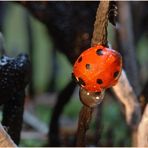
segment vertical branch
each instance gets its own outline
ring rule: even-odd
[[[101,127],[100,129],[101,125],[101,118],[102,112],[103,102],[97,107],[96,120],[96,124],[95,137],[95,142],[96,146],[99,146],[100,148],[100,141],[99,141],[101,137]]]
[[[79,116],[78,126],[77,133],[77,141],[76,145],[83,147],[85,146],[85,140],[86,140],[84,135],[85,135],[90,123],[93,110],[93,108],[88,107],[84,105],[81,110]]]
[[[93,38],[92,39],[91,44],[92,46],[97,44],[101,44],[107,46],[107,30],[109,15],[108,17],[109,13],[110,3],[109,1],[103,1],[105,2],[100,2],[100,4],[97,10],[96,19],[94,26]],[[96,122],[97,124],[96,131],[95,135],[97,136],[96,144],[98,144],[98,139],[100,136],[99,121],[100,123],[101,116],[95,118],[97,119]],[[99,105],[98,109],[97,107],[97,115],[101,115],[101,113],[102,105]]]
[[[97,10],[96,16],[96,20],[94,25],[94,29],[93,36],[91,43],[91,46],[93,46],[97,44],[101,44],[107,46],[107,33],[108,19],[109,5],[109,1],[101,1],[99,6]]]
[[[93,46],[97,44],[101,44],[107,46],[107,31],[108,19],[109,5],[109,1],[101,1],[98,7],[96,15],[96,20],[94,24],[94,28],[93,37],[91,42],[91,46]],[[89,106],[85,106],[85,104],[83,101],[84,105],[81,110],[79,117],[78,127],[77,132],[77,146],[85,146],[85,140],[86,132],[89,126],[89,124],[91,120],[92,112],[93,111],[92,109],[96,106],[91,106],[94,102],[88,107]],[[80,95],[80,99],[83,100],[87,100],[87,98],[85,99],[86,96],[84,92],[82,93],[81,91],[82,95]],[[91,100],[92,99],[91,96],[89,96]],[[82,91],[84,90],[79,90]],[[104,97],[103,95],[102,97]]]

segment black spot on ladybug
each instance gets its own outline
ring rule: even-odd
[[[86,64],[86,69],[90,70],[89,69],[91,68],[90,64]]]
[[[76,82],[78,82],[73,72],[72,74],[72,79]]]
[[[103,55],[103,50],[101,49],[97,49],[96,54],[100,56],[101,55]]]
[[[79,64],[82,60],[82,55],[78,60]]]
[[[113,76],[114,76],[115,79],[119,74],[119,71],[116,71]]]
[[[84,86],[86,85],[82,78],[78,78],[78,84]]]
[[[100,84],[104,83],[103,82],[101,79],[97,79],[97,83]]]

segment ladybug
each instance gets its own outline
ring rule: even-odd
[[[93,92],[102,92],[103,90],[115,85],[117,82],[121,73],[122,67],[122,58],[120,54],[116,51],[112,49],[105,47],[101,45],[97,45],[95,46],[90,48],[86,50],[79,56],[74,65],[73,69],[72,76],[81,87],[88,91]]]

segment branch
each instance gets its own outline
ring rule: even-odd
[[[107,47],[107,33],[108,19],[109,5],[109,1],[101,1],[99,6],[97,10],[96,19],[94,26],[94,28],[93,37],[91,42],[91,46],[93,46],[97,44],[106,45]]]
[[[138,124],[140,120],[141,115],[140,106],[138,102],[137,96],[136,96],[134,91],[128,80],[126,75],[124,71],[123,71],[117,85],[113,87],[114,92],[115,92],[119,99],[125,106],[125,111],[127,123],[133,128],[137,128]],[[102,2],[99,7],[97,11],[96,21],[95,23],[93,37],[92,41],[92,45],[98,44],[102,44],[107,46],[107,29],[109,10],[109,2]],[[131,43],[129,48],[126,49],[129,50],[133,53],[133,49],[134,49],[132,45],[133,45],[132,37],[131,36],[130,43]],[[137,88],[133,81],[134,88],[137,93],[139,91],[138,85]],[[132,32],[128,32],[131,26],[128,26],[128,30],[126,30],[127,33],[131,33]],[[133,69],[131,70],[136,71],[135,64]],[[135,59],[134,55],[133,54],[133,59]],[[129,42],[128,41],[126,45],[128,45]],[[122,13],[120,9],[120,13]],[[129,13],[129,12],[130,11],[126,12]],[[124,16],[127,17],[127,15]],[[136,75],[135,77],[138,75],[134,74]],[[123,36],[126,37],[128,36]],[[132,48],[131,50],[129,49]],[[125,25],[124,27],[126,27]],[[124,45],[123,47],[125,47]],[[101,15],[102,14],[104,15]],[[138,78],[137,79],[138,81]]]
[[[140,147],[148,147],[148,103],[145,109],[144,113],[142,117],[142,119],[139,125],[138,130],[137,139],[138,137],[137,142],[137,146]]]
[[[85,146],[85,136],[86,132],[89,127],[90,122],[91,120],[93,109],[84,105],[81,110],[79,116],[78,126],[77,133],[77,141],[76,145],[80,147],[80,146],[83,147]]]
[[[133,125],[133,127],[137,127],[138,124],[140,120],[141,114],[140,108],[140,104],[139,104],[136,96],[127,78],[126,74],[123,70],[118,82],[113,88],[114,91],[117,96],[121,102],[121,103],[125,105],[125,110],[126,120],[128,124],[132,127]]]
[[[8,135],[1,124],[0,125],[0,147],[15,147],[16,148],[17,147],[11,139],[9,135]]]
[[[90,91],[87,95],[87,91],[84,90],[80,88],[80,99],[82,102],[84,106],[82,108],[79,117],[78,127],[77,132],[77,141],[76,145],[79,146],[85,146],[85,140],[86,132],[89,127],[89,124],[91,120],[93,108],[97,106],[98,102],[97,103],[95,98],[94,100],[94,94],[96,93],[90,93]],[[93,38],[92,39],[91,46],[93,46],[97,44],[99,44],[107,46],[107,31],[108,19],[109,5],[109,1],[101,1],[98,7],[96,15],[96,20],[94,26]],[[99,102],[99,104],[102,100],[104,96],[104,92],[97,96],[101,98],[99,100],[97,99]]]

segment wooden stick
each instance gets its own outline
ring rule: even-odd
[[[15,147],[16,148],[17,147],[15,143],[12,141],[10,137],[6,132],[1,124],[0,125],[0,147]]]

